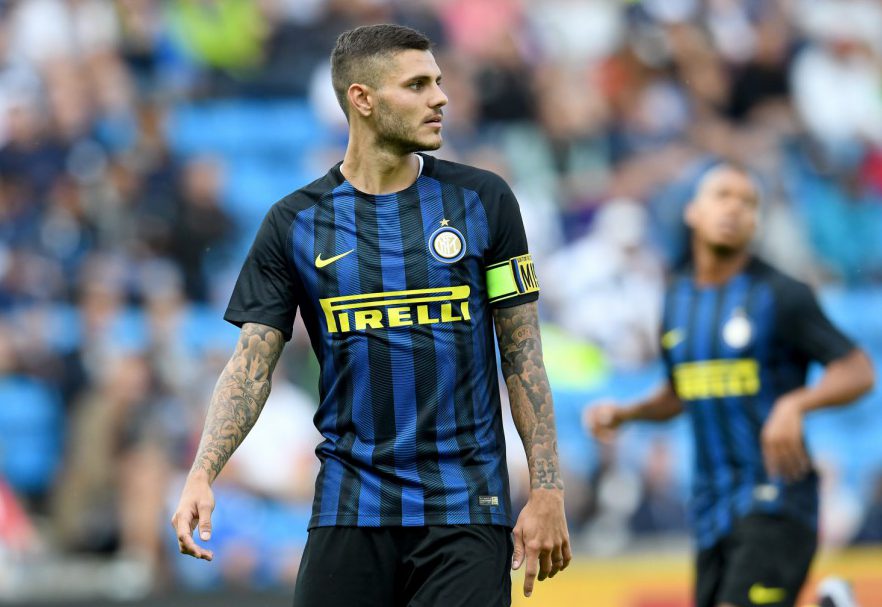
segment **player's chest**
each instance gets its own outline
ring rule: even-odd
[[[351,295],[385,289],[429,288],[456,279],[467,279],[480,264],[486,248],[486,240],[463,217],[459,221],[442,216],[417,222],[415,217],[389,214],[376,223],[366,224],[353,221],[332,223],[327,219],[318,219],[314,229],[314,238],[292,242],[294,264],[298,273],[306,278],[308,289],[315,295]]]
[[[309,225],[300,226],[300,239],[296,225],[292,240],[293,260],[306,292],[306,305],[313,305],[319,316],[326,319],[329,333],[357,330],[466,321],[470,316],[469,301],[484,287],[483,260],[487,245],[486,230],[463,209],[443,205],[339,204],[328,212],[317,212]]]
[[[684,286],[668,294],[661,338],[661,348],[669,364],[678,394],[685,400],[733,396],[748,396],[759,391],[760,383],[760,368],[768,358],[774,331],[774,307],[767,290],[762,286],[745,284],[737,288],[696,289]]]

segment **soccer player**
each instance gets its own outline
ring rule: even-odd
[[[198,453],[172,520],[183,553],[210,561],[212,553],[191,538],[198,526],[202,540],[211,538],[212,482],[256,421],[269,392],[271,376],[299,308],[321,367],[320,404],[314,420],[325,440],[315,449],[321,462],[306,545],[295,590],[297,607],[339,605],[490,606],[511,604],[510,568],[525,567],[524,593],[529,597],[535,584],[567,568],[571,555],[563,505],[564,487],[559,470],[552,399],[542,358],[536,303],[539,289],[515,196],[502,179],[491,173],[417,153],[440,148],[445,95],[429,39],[415,30],[393,25],[359,27],[340,35],[331,58],[333,87],[350,125],[345,158],[320,179],[277,202],[268,212],[237,281],[225,318],[242,329],[238,344],[214,391]],[[494,345],[494,325],[513,416],[528,457],[531,483],[530,498],[515,522],[510,503]]]
[[[722,163],[706,173],[684,215],[692,234],[692,264],[672,280],[666,294],[661,343],[668,378],[654,395],[627,407],[605,402],[586,408],[584,419],[596,438],[608,441],[621,424],[636,420],[665,421],[687,409],[692,423],[696,457],[691,511],[698,548],[696,597],[698,607],[791,606],[797,598],[816,548],[818,483],[803,437],[803,416],[816,409],[848,403],[870,390],[875,379],[869,358],[827,320],[810,289],[752,256],[748,249],[757,225],[759,198],[756,182],[744,170]],[[814,386],[805,386],[808,364],[814,360],[826,365],[824,376]]]

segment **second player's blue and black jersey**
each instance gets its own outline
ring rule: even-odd
[[[699,548],[707,548],[731,530],[734,520],[752,512],[776,513],[794,517],[814,527],[817,522],[818,495],[817,478],[814,472],[795,484],[769,478],[764,467],[760,442],[762,427],[778,397],[805,384],[809,362],[816,361],[825,364],[846,354],[855,347],[823,314],[811,289],[756,259],[742,272],[721,286],[698,286],[689,270],[673,278],[666,294],[662,339],[663,356],[674,388],[690,416],[695,440],[696,467],[693,488],[692,512]]]
[[[510,306],[536,300],[538,289],[517,203],[506,183],[492,173],[422,155],[423,170],[414,185],[391,195],[369,195],[356,190],[335,166],[322,178],[276,203],[266,216],[236,284],[225,318],[239,326],[250,321],[275,327],[290,339],[295,313],[299,309],[321,367],[320,404],[314,422],[325,439],[316,450],[321,463],[310,526],[407,526],[479,523],[513,526],[496,367],[492,306]]]

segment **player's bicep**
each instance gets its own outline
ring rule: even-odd
[[[488,301],[494,307],[513,307],[529,302],[535,301],[538,297],[539,285],[533,261],[528,249],[527,239],[517,200],[505,182],[498,178],[485,194],[489,201],[486,207],[489,226],[490,237],[489,246],[484,257]]]
[[[528,302],[534,302],[538,298],[539,286],[532,258],[529,253],[525,253],[488,266],[486,270],[487,288],[489,303],[496,308],[515,307],[522,305]]]

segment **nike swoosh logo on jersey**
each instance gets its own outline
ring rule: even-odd
[[[785,588],[767,587],[759,583],[755,583],[750,587],[748,597],[751,602],[756,605],[762,605],[781,602],[785,599],[787,594]]]
[[[344,257],[348,255],[354,251],[354,249],[350,249],[350,250],[343,253],[326,259],[322,259],[320,254],[316,257],[315,262],[315,266],[318,268],[322,268],[335,262]]]
[[[685,338],[685,334],[681,329],[677,328],[669,331],[664,334],[661,340],[661,343],[664,348],[668,350],[672,349],[681,343]]]

